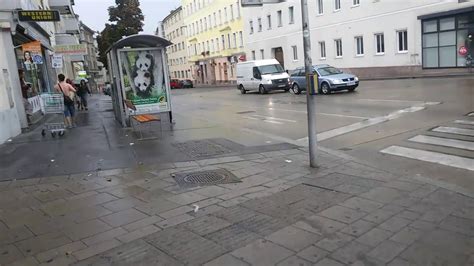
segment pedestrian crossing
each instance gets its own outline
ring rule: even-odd
[[[407,147],[403,146],[395,145],[386,148],[380,151],[381,153],[420,161],[458,168],[467,170],[474,171],[474,121],[469,116],[474,117],[474,113],[470,113],[463,119],[452,121],[451,125],[445,126],[438,126],[425,133],[407,139]],[[410,144],[416,144],[415,147],[410,147]]]

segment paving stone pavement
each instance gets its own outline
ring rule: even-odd
[[[281,151],[171,164],[159,164],[132,169],[117,169],[64,176],[0,182],[0,265],[284,265],[474,265],[474,198],[418,181],[413,178],[385,172],[357,161],[321,152],[319,169],[308,169],[305,149],[294,149]],[[181,188],[174,182],[173,175],[177,173],[226,168],[243,182],[191,188]]]

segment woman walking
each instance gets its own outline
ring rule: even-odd
[[[81,104],[81,110],[88,110],[88,108],[87,95],[91,95],[90,89],[89,88],[85,80],[83,78],[80,82],[79,88],[78,89],[78,93],[77,93],[80,98]]]
[[[65,77],[63,74],[59,74],[58,79],[59,83],[55,86],[56,91],[64,95],[64,107],[65,123],[67,128],[70,128],[75,127],[74,118],[75,114],[75,110],[74,101],[73,99],[76,92],[75,88],[69,84],[65,82]]]

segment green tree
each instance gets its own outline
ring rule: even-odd
[[[143,23],[144,17],[140,8],[139,0],[115,0],[115,6],[108,7],[109,19],[110,23],[106,23],[105,27],[97,37],[99,52],[99,59],[107,68],[106,50],[114,43],[123,37],[139,33],[143,30]]]

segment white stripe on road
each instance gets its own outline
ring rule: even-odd
[[[326,113],[316,113],[316,115],[318,115],[332,116],[341,117],[353,118],[360,119],[369,119],[370,117],[357,116],[347,115],[338,114]]]
[[[470,136],[474,136],[474,130],[470,129],[459,128],[451,127],[446,127],[440,126],[442,127],[439,127],[432,129],[432,131],[437,132],[454,134],[461,135]]]
[[[462,120],[457,120],[455,121],[454,122],[454,123],[468,125],[474,125],[474,121]]]
[[[474,151],[474,142],[464,141],[460,140],[443,138],[430,136],[423,135],[419,135],[409,139],[409,141],[420,143],[429,144],[440,146],[456,148],[467,150],[471,150]]]
[[[381,151],[382,153],[404,157],[426,162],[435,163],[447,166],[469,170],[474,171],[474,160],[472,159],[451,155],[440,153],[427,151],[416,149],[408,148],[397,146],[391,146]]]
[[[380,102],[388,102],[405,103],[424,103],[423,101],[405,100],[400,100],[382,99],[358,99],[358,101],[363,101]]]
[[[467,116],[474,117],[474,112],[472,112],[467,115]]]
[[[255,117],[262,118],[268,120],[274,120],[278,121],[289,122],[295,123],[298,121],[285,119],[279,118],[266,116],[258,115],[252,115],[250,116]]]
[[[320,113],[316,113],[316,115],[328,116],[343,117],[359,119],[368,119],[371,117],[361,116],[357,116],[340,114],[328,113],[322,113],[318,112]],[[278,111],[293,112],[305,114],[308,112],[306,111],[298,110],[284,109],[271,107],[269,108],[261,108],[262,109],[266,109]],[[260,108],[261,107],[254,107],[256,108]]]
[[[282,122],[270,120],[263,119],[250,116],[244,116],[242,117],[247,119],[254,120],[262,121],[267,123],[278,124],[283,124]]]

